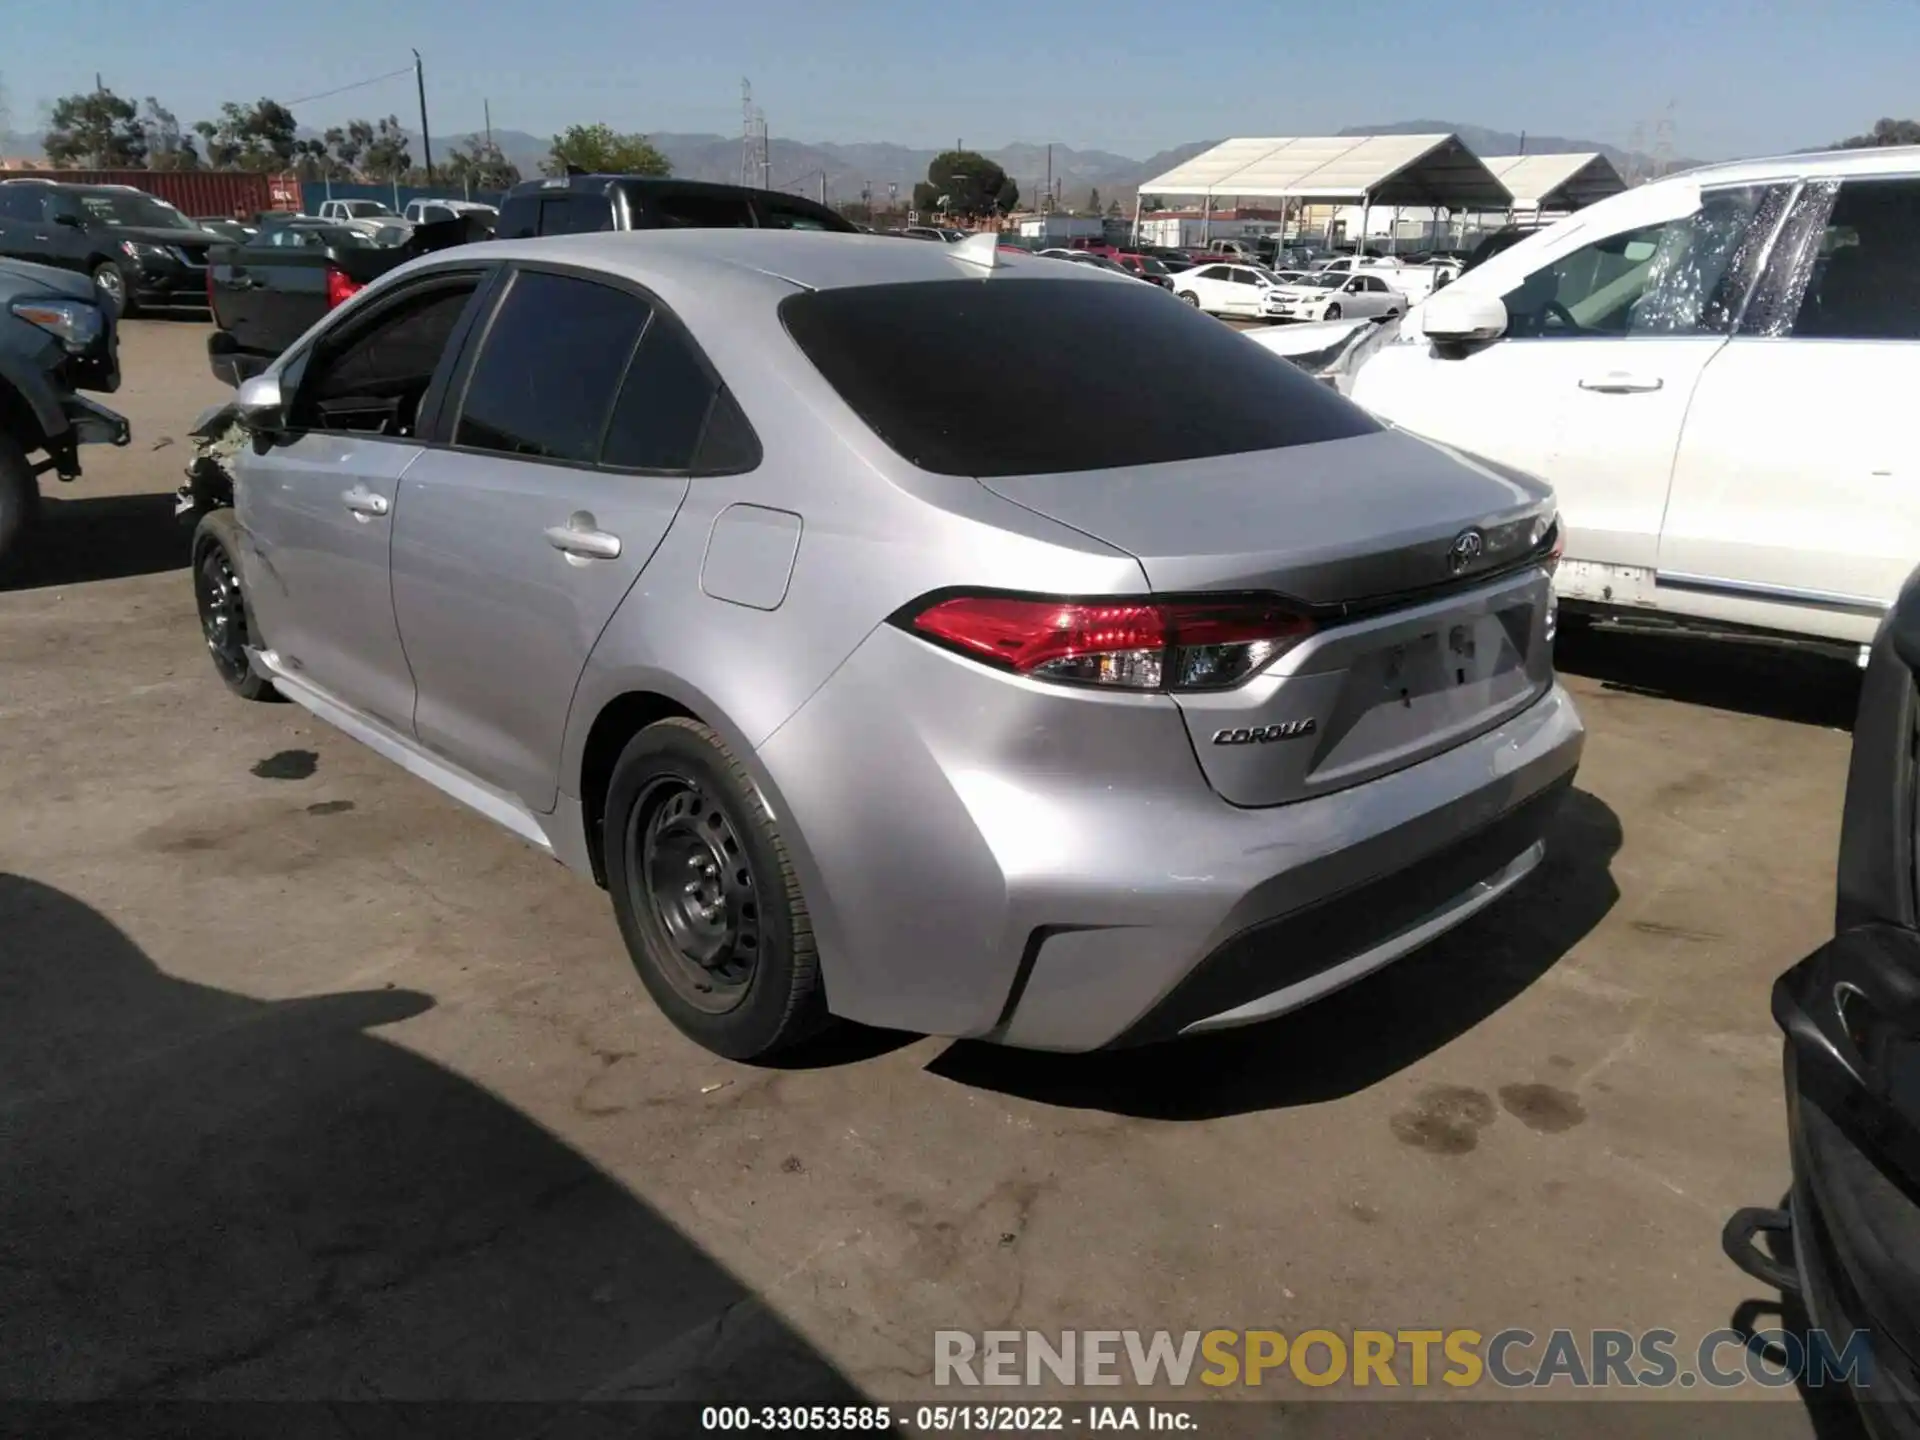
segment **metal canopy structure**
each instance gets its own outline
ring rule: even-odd
[[[1510,196],[1508,204],[1517,209],[1563,209],[1576,210],[1624,191],[1628,185],[1610,160],[1595,151],[1487,157],[1484,165],[1501,183]]]
[[[1372,206],[1444,208],[1450,210],[1509,207],[1511,195],[1490,170],[1453,134],[1324,137],[1243,138],[1227,140],[1140,186],[1140,193],[1238,197],[1280,197],[1310,201],[1361,203]]]

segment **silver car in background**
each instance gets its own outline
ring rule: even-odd
[[[257,698],[277,691],[606,886],[638,974],[675,1025],[721,1055],[758,1058],[804,1038],[830,1014],[887,1027],[1074,1052],[1248,1022],[1289,1010],[1375,969],[1475,912],[1528,873],[1581,754],[1582,725],[1551,667],[1556,516],[1538,482],[1383,428],[1331,390],[1155,288],[1091,268],[995,253],[992,242],[902,246],[880,236],[687,229],[463,246],[402,266],[341,307],[238,393],[234,508],[208,515],[195,535],[195,577],[210,650],[230,687]]]

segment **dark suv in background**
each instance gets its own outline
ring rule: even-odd
[[[667,228],[774,228],[859,233],[859,227],[827,207],[797,195],[727,184],[606,174],[585,174],[525,182],[510,190],[502,203],[494,235],[501,240],[559,234]]]
[[[205,306],[207,251],[221,238],[201,229],[174,208],[137,189],[128,186],[67,184],[38,179],[0,181],[0,257],[23,260],[85,274],[125,317],[143,306]]]

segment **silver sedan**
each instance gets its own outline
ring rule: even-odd
[[[234,500],[195,532],[194,571],[206,641],[222,677],[242,696],[289,698],[606,887],[638,976],[676,1026],[721,1055],[755,1058],[802,1040],[832,1015],[883,1026],[1073,1052],[1244,1023],[1291,1010],[1392,960],[1490,903],[1530,871],[1580,755],[1583,728],[1550,665],[1557,525],[1550,492],[1529,478],[1393,431],[1238,334],[1123,276],[996,251],[992,239],[910,246],[856,234],[691,230],[569,236],[450,249],[397,269],[338,308],[235,396]]]

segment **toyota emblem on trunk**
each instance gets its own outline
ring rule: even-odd
[[[1455,537],[1448,552],[1447,560],[1450,571],[1458,575],[1483,556],[1486,541],[1484,535],[1478,528],[1469,528]]]

